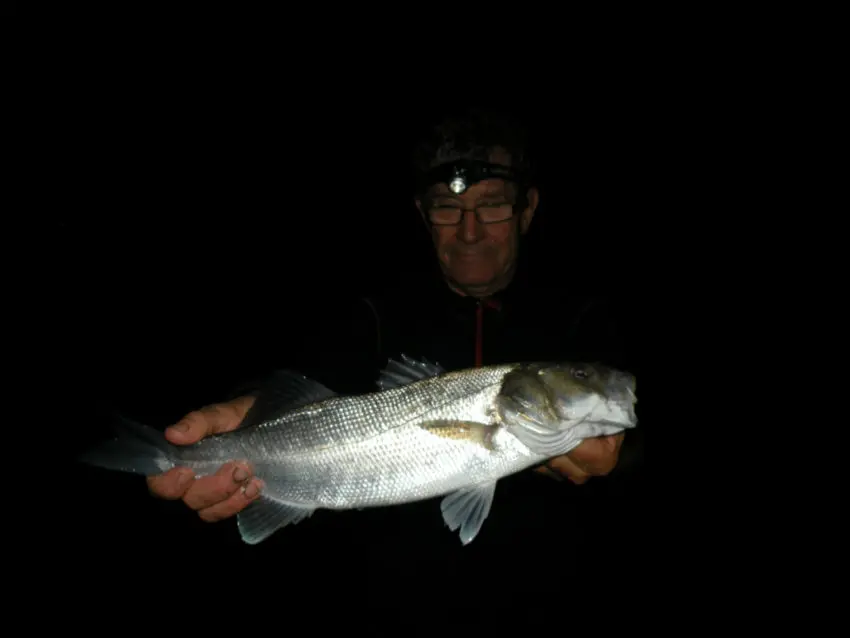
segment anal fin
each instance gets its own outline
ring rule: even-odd
[[[237,515],[238,528],[243,541],[248,544],[254,545],[263,541],[283,527],[296,524],[308,517],[314,512],[315,508],[278,501],[262,494],[259,499],[247,507]]]
[[[453,532],[460,528],[460,539],[463,545],[467,545],[476,537],[489,514],[494,495],[496,483],[492,482],[456,491],[444,497],[441,503],[441,509],[444,521]]]

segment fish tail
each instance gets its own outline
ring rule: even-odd
[[[176,466],[175,460],[177,456],[175,447],[166,440],[163,433],[149,426],[138,423],[124,417],[116,415],[113,424],[115,435],[113,439],[100,444],[78,456],[78,462],[105,469],[127,472],[149,476],[159,474]]]

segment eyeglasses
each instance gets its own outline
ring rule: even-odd
[[[484,204],[474,208],[467,209],[451,205],[445,205],[433,206],[428,209],[428,218],[432,224],[441,226],[456,225],[460,224],[465,212],[469,211],[474,213],[478,222],[482,224],[490,224],[504,222],[512,218],[514,213],[514,206],[508,202],[503,204]]]

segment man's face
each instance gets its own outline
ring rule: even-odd
[[[519,235],[527,231],[537,204],[537,192],[533,188],[526,194],[527,204],[523,210],[518,210],[506,220],[493,223],[481,223],[474,212],[477,208],[484,220],[501,218],[497,211],[512,208],[520,196],[516,183],[499,179],[489,179],[472,185],[462,194],[454,195],[445,184],[437,184],[430,189],[424,198],[415,202],[430,228],[438,259],[445,276],[455,285],[476,296],[494,293],[509,281],[516,261]],[[459,210],[463,211],[460,222],[455,225],[429,224],[429,220]],[[509,159],[502,155],[494,153],[489,161],[509,165]]]

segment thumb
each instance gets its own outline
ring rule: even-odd
[[[171,442],[178,445],[187,445],[195,443],[208,436],[236,430],[248,410],[243,401],[238,400],[230,403],[214,404],[189,413],[174,425],[166,429],[165,434],[167,439]]]

